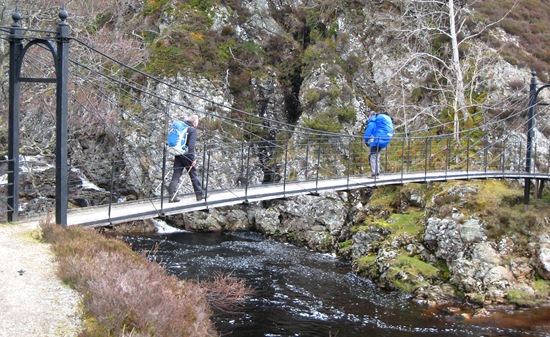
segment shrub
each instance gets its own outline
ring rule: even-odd
[[[303,91],[302,96],[302,103],[305,108],[312,108],[320,99],[320,95],[317,89],[307,89]]]
[[[519,37],[520,47],[503,48],[505,59],[510,63],[523,66],[528,66],[535,69],[543,82],[548,81],[548,68],[549,64],[548,53],[548,44],[550,40],[548,20],[550,19],[550,11],[544,1],[540,0],[525,0],[517,3],[510,14],[497,24],[508,33]],[[490,21],[495,22],[503,18],[507,9],[512,7],[512,1],[496,0],[488,0],[486,1],[480,1],[473,5],[475,9]],[[493,43],[498,44],[499,40]],[[535,59],[531,59],[534,55]]]
[[[168,2],[168,0],[150,0],[145,3],[144,12],[145,15],[157,15],[161,12],[163,8]]]
[[[211,306],[219,310],[226,311],[235,311],[235,309],[239,304],[245,300],[250,291],[244,280],[235,278],[230,275],[222,274],[215,274],[211,280],[200,281],[199,284],[203,290]]]
[[[354,109],[352,108],[337,108],[336,111],[337,117],[339,122],[342,123],[348,123],[353,124],[356,120],[356,113]]]
[[[330,112],[325,112],[311,118],[305,121],[305,126],[309,128],[321,131],[330,132],[336,133],[340,131],[341,125],[339,121],[333,117]]]
[[[460,201],[460,197],[459,195],[441,194],[434,197],[433,202],[436,206],[450,205],[454,205]]]
[[[328,37],[332,38],[336,38],[338,35],[339,26],[338,23],[334,22],[334,24],[333,22],[329,28],[328,33]]]
[[[227,25],[222,28],[221,33],[222,36],[233,36],[235,34],[235,30],[232,26],[228,25]]]

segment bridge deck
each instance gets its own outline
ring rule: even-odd
[[[209,192],[206,201],[196,201],[193,195],[183,195],[179,203],[168,203],[166,199],[145,199],[137,201],[107,205],[75,209],[71,209],[68,214],[68,225],[100,226],[195,211],[206,210],[213,208],[307,194],[315,194],[319,192],[340,191],[362,188],[389,185],[398,185],[416,182],[421,183],[452,180],[462,180],[496,178],[517,179],[531,178],[549,180],[550,174],[531,174],[519,172],[485,171],[451,171],[447,172],[440,172],[383,174],[375,179],[365,175],[314,181],[290,182],[257,186],[230,190],[221,190]]]

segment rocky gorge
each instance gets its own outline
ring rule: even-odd
[[[477,131],[485,120],[500,117],[504,119],[488,132],[492,136],[524,141],[524,116],[513,111],[525,109],[531,70],[537,68],[540,82],[548,81],[548,69],[542,61],[529,63],[504,53],[514,46],[526,53],[520,37],[477,16],[475,8],[462,6],[463,32],[472,42],[460,50],[460,64],[468,79],[468,107],[462,107],[450,97],[456,85],[447,69],[453,68],[451,39],[437,34],[414,34],[428,29],[412,19],[425,13],[416,1],[341,2],[294,0],[272,1],[128,1],[105,1],[100,11],[87,1],[69,10],[74,35],[107,48],[117,57],[166,81],[158,83],[134,71],[128,76],[178,105],[143,95],[129,103],[128,94],[112,94],[116,103],[93,102],[102,108],[101,115],[86,115],[85,109],[75,104],[70,132],[71,180],[70,207],[81,207],[107,203],[112,172],[105,159],[119,162],[119,201],[159,195],[161,151],[165,110],[178,119],[190,113],[202,114],[200,143],[211,145],[224,142],[241,142],[244,136],[212,116],[218,114],[256,120],[241,111],[245,111],[261,120],[260,134],[270,140],[282,135],[281,125],[360,136],[369,110],[388,110],[395,118],[396,134],[452,134],[455,130],[453,124]],[[170,217],[166,221],[175,227],[203,231],[255,230],[276,239],[334,254],[351,262],[355,272],[371,279],[383,288],[407,292],[429,305],[450,303],[464,299],[486,309],[496,305],[532,306],[548,304],[550,293],[550,210],[547,197],[528,207],[521,204],[521,181],[486,181],[411,185],[297,197]],[[43,111],[52,104],[45,91],[38,90],[29,97],[22,120],[22,154],[31,168],[22,172],[22,213],[31,216],[49,211],[54,203],[53,124]],[[247,180],[267,183],[277,179],[277,154],[257,149]],[[212,185],[235,184],[242,174],[238,157],[222,153],[212,176]],[[536,142],[539,149],[535,162],[542,168],[548,161],[550,114],[537,115]],[[145,228],[156,230],[149,222],[119,226],[121,232]],[[44,15],[49,11],[31,2],[23,4]],[[34,15],[27,24],[48,23]],[[345,155],[346,143],[336,143],[335,148]],[[286,141],[296,144],[303,135],[296,134]],[[293,162],[296,175],[308,174]],[[334,165],[343,171],[344,155]],[[446,60],[443,65],[433,65],[434,58]],[[0,138],[8,139],[3,123]],[[433,2],[445,10],[445,3]],[[5,107],[0,117],[8,116]],[[1,100],[7,101],[5,89]]]
[[[549,249],[547,232],[550,224],[547,204],[541,204],[523,214],[519,191],[505,182],[455,183],[385,188],[343,193],[326,193],[319,196],[304,196],[243,206],[170,216],[165,222],[175,227],[195,231],[258,231],[271,238],[309,248],[318,252],[329,253],[351,262],[355,272],[374,281],[382,288],[410,293],[417,300],[430,306],[451,305],[464,301],[478,307],[487,309],[549,305],[549,283],[545,276],[549,271]],[[519,211],[518,217],[530,217],[530,230],[496,223],[500,215],[498,208]],[[117,233],[156,232],[155,226],[150,221],[148,226],[138,222],[118,227]],[[474,210],[491,189],[502,191],[501,200],[489,209]],[[443,199],[456,201],[442,203]]]

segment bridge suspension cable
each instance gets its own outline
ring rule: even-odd
[[[117,64],[121,67],[132,71],[165,86],[169,88],[174,89],[222,108],[237,112],[255,119],[261,120],[266,123],[273,123],[272,128],[281,127],[286,127],[292,130],[302,129],[307,134],[320,135],[332,135],[338,137],[349,137],[348,134],[331,133],[303,127],[260,116],[238,109],[199,95],[162,80],[133,67],[129,66],[102,52],[81,39],[73,38],[72,40],[89,50]],[[198,112],[204,115],[235,123],[239,123],[257,127],[265,127],[265,125],[260,123],[253,123],[221,115],[217,115],[211,112],[202,110],[171,100],[167,100],[167,103],[173,104],[189,110]],[[132,83],[125,82],[108,75],[105,75],[111,70],[102,66],[104,73],[96,72],[99,74],[108,78],[109,80],[117,82],[122,85],[129,86],[133,89],[147,94],[160,100],[165,100],[165,98],[151,92],[147,89],[142,89],[138,87],[136,82]],[[427,130],[415,130],[409,131],[407,136],[417,133],[425,135],[430,130],[437,130],[453,124],[453,120],[446,122],[442,122],[438,125],[434,125]],[[25,29],[26,32],[37,34],[45,34],[45,37],[53,36],[56,32],[47,30]],[[473,113],[470,118],[474,117],[478,114],[486,114],[487,110],[504,103],[504,101],[496,103],[491,107]],[[493,123],[500,123],[499,115],[504,114],[504,109],[500,113],[492,118]],[[87,67],[73,58],[72,62],[80,66]],[[508,119],[515,115],[523,113],[517,109],[517,112],[505,118]],[[461,130],[462,134],[473,131],[473,129]],[[6,28],[1,31],[6,34],[5,39],[10,30]],[[509,97],[504,100],[512,100],[514,97]],[[396,124],[396,131],[401,127]],[[400,132],[396,132],[396,136],[400,136]],[[481,128],[484,126],[479,126],[475,128]],[[88,70],[93,71],[90,67]]]

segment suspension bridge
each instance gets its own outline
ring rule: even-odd
[[[209,92],[220,92],[219,96],[205,97],[203,93],[183,88],[182,84],[159,78],[104,53],[84,41],[69,36],[66,11],[59,14],[61,21],[57,31],[25,30],[19,23],[20,17],[14,13],[12,27],[0,27],[0,35],[10,42],[10,106],[8,155],[0,162],[0,187],[4,218],[10,221],[27,221],[52,212],[55,205],[56,221],[62,225],[99,226],[247,203],[298,196],[392,185],[478,179],[520,179],[525,181],[525,202],[529,200],[531,182],[550,181],[550,146],[539,146],[537,140],[542,131],[533,125],[536,118],[548,113],[548,106],[537,103],[537,95],[546,85],[538,87],[534,73],[528,88],[517,95],[492,104],[471,115],[472,126],[457,134],[444,131],[451,129],[453,121],[433,123],[418,130],[404,129],[409,121],[396,118],[396,133],[389,147],[382,152],[382,175],[372,178],[368,164],[369,149],[362,140],[363,121],[356,121],[355,133],[342,134],[309,128],[306,124],[293,124],[234,108],[226,94],[227,86],[211,87]],[[183,184],[180,203],[169,203],[165,193],[172,160],[166,150],[165,141],[169,123],[192,113],[199,115],[199,171],[206,198],[197,202],[188,182]],[[55,137],[37,140],[32,137],[37,122],[41,129],[55,129]],[[45,148],[55,139],[55,153],[44,154]],[[33,97],[20,106],[21,91]],[[56,83],[55,101],[49,85]],[[55,201],[52,197],[51,185],[55,185]],[[25,187],[20,190],[21,179],[25,180]],[[74,52],[68,55],[69,44]]]

